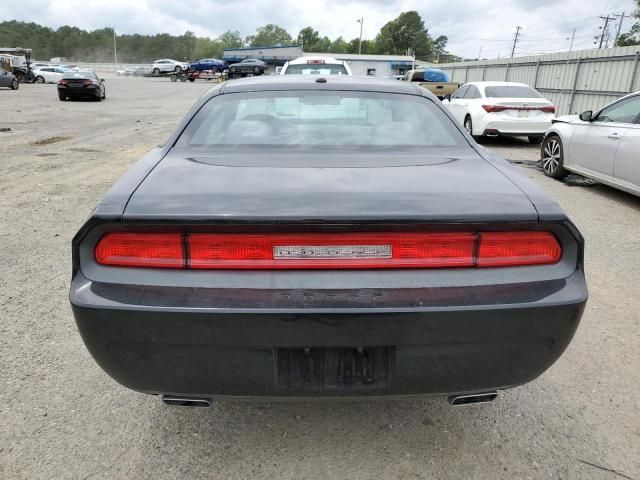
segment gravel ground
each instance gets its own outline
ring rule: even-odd
[[[121,388],[96,366],[78,335],[66,296],[70,277],[70,239],[111,184],[150,147],[164,140],[181,116],[210,85],[134,78],[109,78],[106,102],[58,102],[54,85],[25,85],[18,92],[0,90],[0,126],[13,129],[0,137],[0,479],[174,478],[417,479],[539,479],[640,479],[640,421],[639,250],[640,199],[603,186],[570,186],[544,177],[533,165],[538,149],[518,140],[494,140],[484,144],[518,164],[568,212],[587,239],[586,264],[591,297],[577,335],[564,356],[541,378],[525,386],[504,392],[495,403],[452,409],[443,398],[389,401],[272,403],[217,402],[212,409],[186,410],[166,408],[159,400]]]

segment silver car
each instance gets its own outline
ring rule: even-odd
[[[10,72],[0,67],[0,87],[7,87],[16,90],[19,88],[19,84],[15,76]]]
[[[635,195],[640,196],[640,92],[635,92],[611,103],[596,112],[587,111],[579,115],[557,117],[546,133],[541,150],[541,161],[544,172],[548,177],[559,178],[564,176],[569,172],[574,172]]]

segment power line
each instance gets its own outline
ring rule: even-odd
[[[520,34],[521,26],[517,26],[515,36],[513,41],[513,45],[511,54],[511,58],[515,57],[514,56],[516,46],[518,42],[518,39]]]
[[[631,18],[631,15],[625,15],[625,13],[623,10],[622,14],[618,15],[613,15],[616,17],[620,17],[620,19],[616,33],[614,43],[614,48],[617,44],[618,38],[619,38],[623,22],[625,17],[627,18]]]
[[[605,16],[599,16],[600,19],[604,20],[604,26],[602,29],[602,33],[600,37],[599,49],[601,49],[606,34],[607,36],[608,34],[608,26],[610,21],[615,20],[615,17],[611,17],[609,15]],[[607,39],[607,43],[608,45],[608,41]]]

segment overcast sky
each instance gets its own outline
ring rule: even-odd
[[[427,1],[407,0],[329,1],[281,0],[137,0],[111,0],[96,2],[84,0],[0,0],[0,21],[14,19],[39,23],[56,28],[62,25],[72,25],[87,29],[114,26],[119,33],[135,33],[150,34],[164,32],[180,34],[190,29],[198,35],[214,37],[227,30],[239,30],[243,36],[253,33],[258,26],[272,22],[285,27],[294,38],[302,27],[310,25],[331,38],[342,36],[348,40],[359,36],[358,18],[364,17],[364,38],[373,38],[384,24],[403,11],[416,10],[421,14],[433,37],[443,34],[449,37],[448,50],[461,56],[475,58],[482,47],[482,57],[487,58],[509,55],[516,26],[523,26],[522,35],[516,51],[519,55],[568,50],[572,31],[576,29],[574,49],[591,48],[603,22],[597,16],[609,14],[631,13],[635,5],[634,0],[435,0]],[[634,19],[625,19],[622,30],[627,32]],[[616,24],[611,27],[611,36],[615,35]]]

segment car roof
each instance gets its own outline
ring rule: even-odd
[[[515,82],[493,81],[475,81],[471,82],[467,82],[466,84],[480,86],[480,87],[495,86],[524,86],[529,87],[530,85],[523,83]]]
[[[395,80],[381,79],[373,77],[340,75],[271,75],[267,76],[258,76],[232,80],[222,83],[221,93],[235,93],[255,91],[314,90],[324,90],[337,91],[341,90],[409,94],[429,97],[433,96],[430,92],[408,82],[399,82]],[[219,91],[215,86],[209,94],[213,95]],[[326,82],[318,81],[322,79]]]

